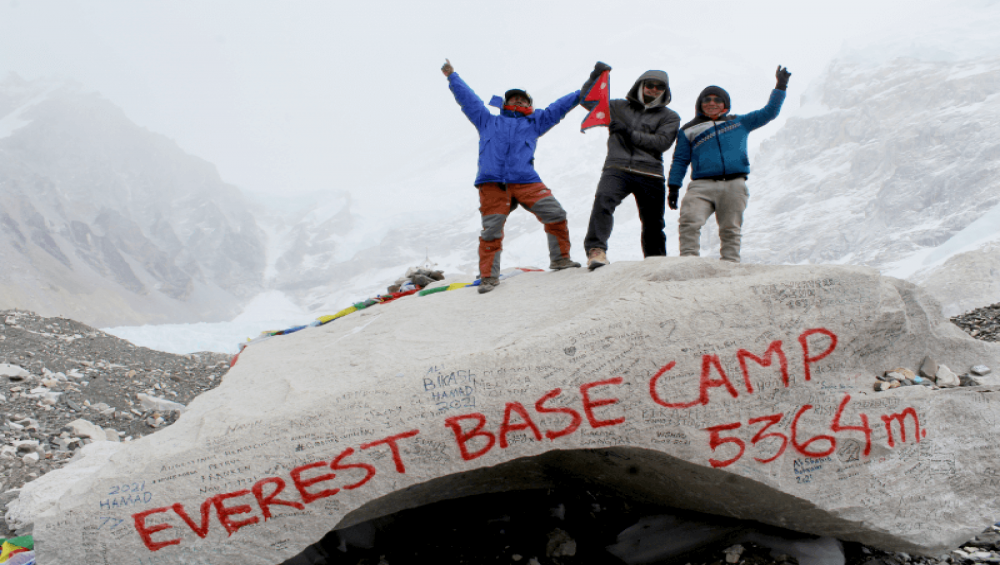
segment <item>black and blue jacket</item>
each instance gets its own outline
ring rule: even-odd
[[[696,103],[696,118],[683,126],[677,140],[667,185],[672,186],[681,186],[689,164],[692,168],[691,179],[725,179],[748,175],[750,170],[747,146],[748,133],[768,123],[778,116],[786,94],[785,90],[773,89],[767,105],[760,110],[741,115],[725,115],[713,120],[704,115],[701,109],[703,97],[712,94],[721,95],[726,101],[726,108],[731,108],[729,94],[717,86],[711,86],[702,91]]]
[[[448,76],[449,86],[462,110],[480,134],[479,147],[478,172],[474,184],[478,185],[489,182],[516,184],[542,182],[533,165],[537,139],[562,120],[579,102],[580,92],[576,91],[560,98],[544,109],[526,115],[503,109],[500,115],[492,115],[478,95],[454,71]],[[495,96],[490,104],[502,106],[502,100]]]

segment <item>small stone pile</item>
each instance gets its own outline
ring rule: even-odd
[[[433,270],[425,266],[423,267],[412,267],[407,270],[405,275],[396,280],[392,285],[386,288],[389,293],[403,292],[425,287],[433,282],[444,280],[444,272],[440,270]]]
[[[950,318],[952,322],[968,333],[973,337],[980,340],[993,342],[1000,341],[1000,302],[992,305],[980,308],[967,313]]]
[[[970,368],[968,372],[959,375],[943,364],[939,364],[927,355],[922,362],[917,373],[907,368],[901,367],[892,369],[877,376],[873,387],[875,391],[883,391],[904,386],[920,385],[927,386],[934,390],[962,386],[978,386],[982,384],[977,377],[981,377],[990,373],[991,369],[984,365],[976,365]]]
[[[93,441],[127,441],[147,435],[176,421],[180,410],[199,394],[218,385],[228,369],[229,355],[214,353],[175,355],[140,347],[81,323],[62,318],[45,318],[26,311],[4,310],[0,312],[0,488],[0,508],[14,499],[23,484],[61,466],[70,459],[76,450]],[[0,537],[9,534],[0,520]]]

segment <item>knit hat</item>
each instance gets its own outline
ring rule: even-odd
[[[504,102],[505,104],[512,96],[517,95],[521,95],[528,99],[529,105],[533,105],[533,101],[531,96],[525,91],[521,89],[511,89],[506,91],[504,97]]]
[[[705,88],[699,95],[696,102],[696,115],[700,116],[704,115],[702,111],[702,103],[705,97],[712,95],[718,96],[724,100],[725,107],[727,111],[731,110],[731,102],[729,94],[725,90],[720,87],[714,85]]]

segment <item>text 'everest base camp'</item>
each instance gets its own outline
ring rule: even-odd
[[[1000,365],[1000,345],[971,339],[939,315],[941,307],[915,286],[862,267],[749,265],[694,258],[655,258],[640,262],[616,262],[583,278],[571,272],[526,273],[486,296],[464,291],[439,294],[435,300],[408,299],[248,347],[220,386],[198,397],[174,425],[135,442],[120,445],[105,465],[82,470],[86,459],[36,480],[75,473],[79,480],[34,521],[39,563],[76,564],[82,551],[99,562],[271,564],[292,557],[333,529],[440,500],[549,485],[563,476],[601,483],[621,493],[687,509],[741,518],[899,551],[931,555],[955,547],[997,520],[1000,498],[998,480],[1000,381],[994,373],[962,388],[907,386],[876,392],[874,375],[929,358],[960,372],[976,364]],[[15,503],[7,517],[16,521],[21,508]]]

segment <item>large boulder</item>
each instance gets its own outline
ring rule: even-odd
[[[636,263],[616,263],[599,270],[525,274],[506,281],[486,296],[467,289],[399,300],[247,348],[221,386],[196,399],[174,426],[122,447],[100,470],[75,485],[34,522],[40,563],[77,564],[84,553],[115,562],[273,565],[297,553],[332,529],[434,501],[487,492],[553,485],[566,480],[598,481],[624,495],[908,552],[932,553],[956,546],[996,520],[1000,511],[998,480],[1000,384],[937,390],[918,385],[874,392],[875,375],[896,367],[917,367],[926,356],[959,371],[976,364],[1000,367],[1000,346],[972,340],[937,314],[941,309],[914,286],[860,267],[738,265],[703,259],[658,258]]]

